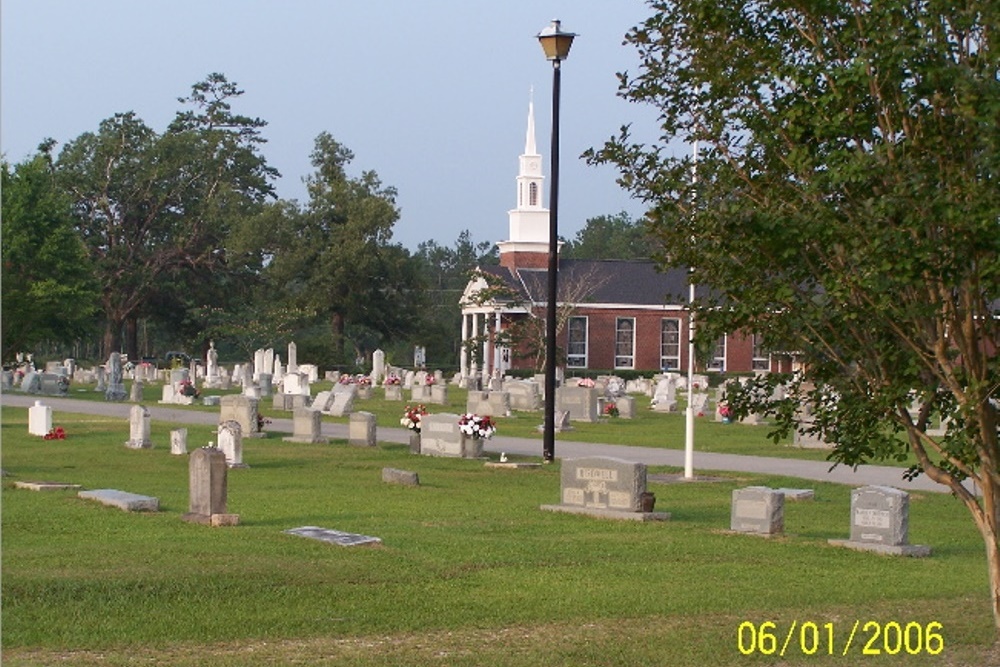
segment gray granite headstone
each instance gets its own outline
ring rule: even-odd
[[[623,419],[632,419],[635,415],[635,397],[624,395],[616,398],[614,402],[619,411],[619,417]]]
[[[351,445],[372,447],[376,446],[376,415],[373,413],[362,411],[351,413],[349,420],[349,426],[348,441]]]
[[[123,401],[126,396],[126,391],[123,379],[123,371],[120,352],[112,352],[106,365],[107,373],[107,386],[105,392],[105,399],[108,401]]]
[[[322,413],[306,408],[296,408],[293,412],[293,436],[283,438],[284,441],[318,444],[328,442],[328,439],[322,436],[321,432],[322,428]]]
[[[851,502],[851,535],[849,540],[830,540],[831,544],[862,550],[868,550],[893,555],[918,556],[926,556],[930,554],[930,548],[922,545],[909,545],[908,538],[909,494],[893,487],[881,486],[867,486],[852,490]]]
[[[210,523],[212,515],[224,515],[228,513],[227,504],[227,480],[228,468],[225,453],[218,448],[202,447],[191,453],[189,460],[189,510],[183,519],[200,523]]]
[[[221,397],[219,422],[235,421],[240,424],[242,437],[261,437],[265,436],[260,430],[258,419],[258,400],[241,395],[229,395]]]
[[[475,458],[482,456],[482,440],[465,436],[461,431],[458,423],[459,415],[448,413],[427,414],[421,418],[420,444],[421,454],[435,456],[449,456]]]
[[[556,394],[556,410],[569,412],[571,420],[590,423],[598,421],[598,401],[599,393],[597,388],[576,386],[557,387]]]
[[[731,526],[733,531],[767,535],[773,535],[783,533],[784,527],[784,496],[783,492],[760,486],[741,488],[732,491]]]
[[[563,460],[561,470],[561,505],[543,505],[541,509],[589,514],[611,518],[640,520],[667,519],[670,514],[644,510],[644,501],[648,496],[646,488],[647,472],[645,464],[611,457],[585,457]]]

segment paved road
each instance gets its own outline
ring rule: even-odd
[[[694,461],[696,477],[708,471],[723,471],[757,473],[860,486],[875,484],[891,486],[910,491],[948,492],[946,488],[922,476],[911,482],[902,479],[900,468],[886,466],[864,465],[854,469],[840,465],[830,471],[830,463],[779,458],[698,452],[696,431]],[[572,458],[588,456],[611,456],[652,465],[684,467],[684,452],[680,450],[575,442],[556,439],[556,453],[558,458]],[[52,407],[55,413],[60,411],[120,417],[127,421],[132,404],[99,402],[69,398],[41,397],[8,392],[0,396],[0,405],[29,408],[37,399]],[[219,422],[216,413],[161,406],[147,406],[153,420],[169,422],[212,425]],[[541,440],[496,436],[486,443],[485,451],[540,457],[542,445]],[[409,433],[406,429],[379,427],[379,441],[408,444]],[[323,436],[345,440],[348,436],[346,424],[323,422]],[[269,429],[276,432],[292,432],[292,419],[273,419]]]

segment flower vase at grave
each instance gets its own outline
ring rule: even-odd
[[[409,449],[410,453],[415,454],[420,454],[421,450],[421,438],[419,432],[411,432],[409,436]]]

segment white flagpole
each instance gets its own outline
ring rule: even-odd
[[[687,382],[688,398],[686,413],[684,478],[688,480],[693,479],[694,429],[695,418],[693,405],[695,357],[695,348],[694,343],[695,327],[693,307],[695,296],[695,286],[689,271],[688,281],[689,286],[688,339],[688,378]],[[698,140],[695,140],[693,151],[692,182],[697,184],[697,166],[699,154]]]

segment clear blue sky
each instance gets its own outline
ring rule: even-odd
[[[0,149],[8,161],[20,162],[47,136],[64,143],[98,127],[100,121],[118,112],[133,111],[157,132],[164,130],[193,84],[219,71],[246,91],[234,110],[266,120],[264,154],[282,174],[276,188],[281,198],[305,200],[303,178],[312,171],[308,158],[316,135],[325,130],[355,153],[351,174],[370,169],[398,190],[401,215],[393,240],[413,249],[424,239],[450,246],[464,228],[478,241],[499,241],[507,237],[507,211],[514,206],[517,159],[523,148],[529,90],[534,86],[538,147],[548,165],[552,71],[534,36],[554,18],[560,18],[564,29],[579,34],[562,74],[560,233],[571,239],[590,217],[625,210],[637,217],[643,209],[616,186],[614,169],[587,166],[577,156],[616,133],[621,124],[633,122],[641,135],[655,135],[655,111],[616,98],[616,71],[636,71],[637,53],[621,43],[626,32],[651,13],[640,0],[1,0]]]

